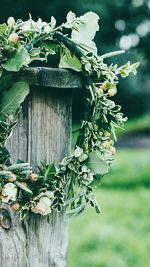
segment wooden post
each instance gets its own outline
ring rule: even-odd
[[[70,155],[71,143],[71,100],[72,88],[78,88],[82,86],[81,79],[75,73],[64,70],[45,68],[29,68],[24,70],[18,75],[17,79],[26,80],[32,85],[31,93],[23,105],[22,111],[18,125],[14,131],[8,145],[14,163],[18,158],[31,163],[34,168],[42,162],[48,163],[52,161],[58,162],[66,155]],[[67,219],[65,213],[53,213],[45,217],[33,214],[28,218],[23,221],[20,220],[18,215],[12,213],[8,207],[3,206],[8,212],[12,220],[12,224],[11,229],[7,230],[0,226],[0,267],[66,267],[67,241]],[[0,210],[0,223],[3,219],[7,225],[7,218],[4,218],[2,210]]]

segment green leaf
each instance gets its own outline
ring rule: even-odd
[[[80,17],[83,22],[83,23],[78,26],[78,32],[77,30],[73,30],[72,33],[71,38],[78,44],[84,47],[90,51],[96,54],[97,54],[97,49],[95,44],[92,40],[94,39],[96,32],[97,31],[99,30],[99,24],[98,26],[99,17],[96,13],[92,12],[87,12],[86,14]]]
[[[88,158],[87,163],[88,168],[90,168],[93,172],[95,175],[99,174],[103,175],[108,172],[109,168],[108,169],[108,164],[103,160],[100,158],[98,151],[94,151],[90,153]]]
[[[83,149],[77,146],[74,152],[74,156],[77,158],[81,156],[83,153]]]
[[[77,57],[73,55],[73,56],[71,55],[69,51],[65,50],[65,53],[62,54],[59,65],[59,68],[67,68],[72,69],[78,72],[80,72],[82,70],[82,66],[80,62],[77,58]]]
[[[49,164],[46,169],[44,176],[44,180],[46,181],[49,181],[50,182],[52,178],[56,175],[56,169],[54,164],[52,163],[53,164]]]
[[[8,59],[3,65],[2,63],[2,67],[8,71],[18,72],[21,68],[23,66],[25,66],[29,64],[30,62],[30,57],[28,52],[24,47],[20,47],[19,49],[12,53],[10,57]]]
[[[4,34],[7,27],[8,26],[4,23],[2,24],[0,24],[0,35],[3,35]]]
[[[23,102],[26,97],[29,93],[29,86],[27,82],[20,81],[13,84],[9,89],[4,91],[2,95],[2,103],[1,112],[9,114],[16,112],[16,111],[20,106]]]
[[[0,163],[5,163],[5,164],[9,163],[10,158],[10,154],[6,147],[4,146],[2,146],[0,152]]]
[[[0,92],[1,92],[9,88],[12,84],[13,83],[12,74],[6,74],[8,75],[4,75],[4,76],[0,78]]]
[[[50,54],[52,54],[56,51],[54,50],[57,50],[59,46],[59,43],[54,41],[46,41],[48,42],[43,42],[42,45],[42,47],[46,49]]]

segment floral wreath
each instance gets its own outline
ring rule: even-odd
[[[11,207],[13,211],[19,211],[22,219],[30,212],[47,215],[53,210],[59,211],[64,210],[69,214],[80,213],[84,210],[86,206],[93,206],[99,213],[99,207],[96,201],[93,187],[95,183],[100,181],[104,174],[108,172],[110,164],[114,158],[116,151],[114,144],[116,140],[115,129],[118,127],[123,127],[126,120],[120,111],[121,107],[117,105],[111,99],[117,92],[118,76],[126,77],[131,73],[135,74],[139,63],[132,64],[128,63],[120,67],[115,64],[108,65],[104,62],[106,58],[123,53],[125,51],[118,51],[98,56],[96,46],[93,40],[96,32],[99,28],[98,23],[99,18],[97,14],[89,12],[82,16],[78,17],[70,11],[67,15],[66,22],[59,26],[56,26],[56,20],[52,16],[50,23],[43,22],[40,18],[36,23],[30,16],[29,21],[16,20],[11,16],[6,23],[0,25],[0,203],[6,203]],[[33,60],[47,61],[48,56],[58,53],[60,53],[59,68],[70,68],[83,73],[84,83],[84,95],[86,108],[82,122],[78,138],[72,155],[66,157],[57,165],[51,163],[47,165],[43,164],[39,167],[37,173],[32,172],[32,168],[29,163],[19,160],[15,165],[11,163],[11,156],[5,144],[10,136],[13,129],[17,123],[17,118],[21,105],[28,94],[30,90],[27,82],[20,81],[16,82],[14,79],[14,72],[19,72],[21,68],[29,65]]]

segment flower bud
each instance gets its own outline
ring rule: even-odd
[[[14,17],[9,17],[7,21],[8,26],[13,26],[15,24],[15,20]]]
[[[12,173],[12,175],[11,173],[8,177],[8,181],[10,182],[12,182],[16,181],[16,175]]]
[[[16,33],[11,33],[9,37],[8,36],[8,40],[12,43],[16,44],[18,42],[19,38],[18,34]]]
[[[35,173],[31,173],[29,176],[29,179],[33,182],[37,181],[38,177],[39,176]]]
[[[109,96],[112,97],[117,93],[117,91],[114,87],[113,89],[109,89],[108,92]]]
[[[18,211],[20,207],[20,204],[18,203],[14,203],[10,205],[10,206],[13,211]]]

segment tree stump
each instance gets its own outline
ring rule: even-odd
[[[42,68],[28,68],[21,71],[16,79],[21,80],[25,80],[29,82],[31,86],[31,91],[24,104],[22,110],[18,124],[8,144],[7,144],[12,156],[12,162],[14,163],[19,159],[29,162],[34,168],[42,162],[47,163],[54,161],[58,162],[65,156],[70,154],[71,144],[71,110],[72,106],[71,102],[72,88],[80,88],[82,85],[81,79],[76,73],[58,69]],[[57,213],[54,212],[48,216],[44,216],[33,214],[21,222],[18,215],[13,213],[5,204],[0,209],[0,267],[66,267],[67,241],[67,219],[65,212]]]

